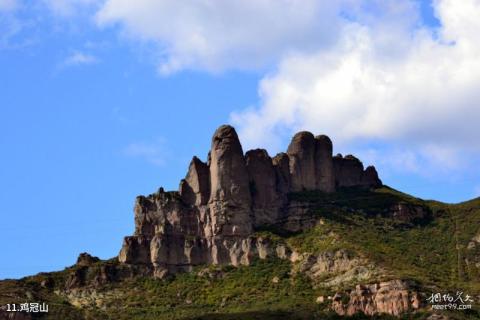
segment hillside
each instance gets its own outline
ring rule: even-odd
[[[48,314],[0,313],[5,319],[385,319],[480,319],[477,301],[480,297],[480,199],[454,205],[419,199],[382,185],[373,166],[364,170],[360,161],[352,156],[332,158],[329,138],[301,133],[294,137],[288,151],[272,159],[262,150],[249,151],[244,155],[233,128],[221,127],[214,136],[208,162],[204,163],[194,158],[179,192],[166,192],[162,189],[151,195],[137,198],[135,213],[136,230],[133,236],[126,237],[119,256],[106,261],[82,253],[75,265],[58,272],[40,274],[18,280],[0,281],[0,305],[30,302],[46,302],[49,306]],[[428,297],[435,293],[455,295],[458,290],[474,298],[473,309],[432,312]]]

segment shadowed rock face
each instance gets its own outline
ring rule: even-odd
[[[333,147],[330,138],[324,135],[320,135],[315,137],[315,167],[316,189],[327,192],[331,192],[335,191],[335,179],[333,165],[332,153]]]
[[[378,187],[382,185],[375,168],[371,165],[365,170],[361,161],[352,155],[348,155],[344,157],[340,154],[337,154],[333,159],[334,174],[336,187],[352,187],[356,186],[373,187]]]
[[[280,200],[280,193],[277,189],[277,179],[272,159],[269,156],[266,150],[261,149],[257,149],[246,152],[246,160],[248,172],[250,180],[250,191],[252,195],[252,204],[254,223],[256,226],[274,224],[278,218],[279,208],[282,202]]]
[[[289,158],[290,169],[292,188],[291,186],[292,191],[312,190],[316,189],[315,162],[315,139],[312,133],[303,131],[296,134],[292,139],[287,151]]]
[[[210,195],[210,179],[209,175],[210,175],[209,167],[199,159],[194,156],[190,164],[188,172],[186,178],[181,181],[179,191],[182,197],[182,199],[186,204],[195,205],[204,205],[208,202]]]
[[[291,178],[289,168],[289,156],[285,153],[278,153],[272,160],[273,165],[275,170],[276,181],[277,187],[278,192],[282,195],[287,194],[291,189]]]
[[[289,230],[297,231],[310,227],[302,217],[309,209],[288,199],[288,193],[306,190],[317,190],[325,192],[335,192],[336,188],[356,186],[372,188],[382,185],[375,168],[369,167],[364,171],[362,163],[353,156],[341,157],[332,157],[332,143],[327,136],[315,136],[308,132],[300,132],[294,136],[286,153],[280,153],[272,159],[264,149],[249,150],[245,155],[234,128],[224,124],[215,131],[206,164],[196,157],[191,160],[186,177],[180,183],[179,192],[165,192],[162,188],[152,195],[137,197],[135,208],[135,232],[133,236],[126,237],[119,255],[119,261],[125,264],[144,266],[159,278],[179,271],[189,271],[194,265],[211,264],[249,264],[253,257],[265,258],[280,249],[270,248],[264,240],[252,236],[256,227],[276,225]]]

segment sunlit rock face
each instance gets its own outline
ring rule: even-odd
[[[220,234],[228,236],[233,236],[237,235],[246,236],[252,232],[251,208],[252,204],[252,199],[250,190],[248,173],[245,159],[241,145],[236,132],[233,127],[225,125],[218,128],[214,134],[210,154],[210,184],[211,192],[209,202],[212,232],[215,235]]]
[[[419,294],[415,289],[413,285],[407,281],[397,280],[382,282],[366,285],[358,285],[348,293],[338,293],[333,297],[332,308],[337,314],[351,316],[358,313],[363,313],[371,316],[381,314],[388,314],[396,316],[419,309],[421,306],[421,299]]]
[[[272,248],[265,239],[252,236],[257,227],[279,226],[287,230],[297,231],[311,227],[302,217],[308,210],[304,205],[288,201],[288,193],[316,190],[329,193],[343,187],[375,188],[382,185],[374,167],[368,167],[365,171],[362,163],[353,156],[332,156],[332,141],[325,135],[314,136],[311,132],[301,132],[294,135],[286,153],[280,153],[272,158],[263,148],[244,152],[235,129],[227,124],[216,129],[206,163],[193,156],[185,178],[180,182],[179,191],[165,192],[162,187],[157,193],[137,197],[135,208],[135,232],[133,236],[126,237],[119,255],[120,262],[133,265],[143,265],[157,277],[181,271],[189,271],[193,266],[205,264],[232,265],[248,264],[255,256],[263,259],[269,256],[286,256],[286,248]]]

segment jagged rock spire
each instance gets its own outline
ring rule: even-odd
[[[296,192],[304,190],[313,190],[316,188],[315,173],[315,139],[312,133],[306,131],[302,131],[294,135],[289,146],[288,145],[287,153],[289,157],[289,161],[291,178],[291,184],[292,191]]]
[[[249,190],[248,177],[243,150],[234,127],[223,125],[216,130],[213,136],[210,154],[211,159],[210,168],[210,173],[211,191],[210,202],[221,201],[225,200],[233,202],[237,205],[245,207],[250,206],[251,199]]]
[[[275,169],[272,160],[265,149],[255,149],[247,152],[245,157],[250,181],[250,189],[253,200],[253,215],[255,219],[254,224],[261,225],[274,224],[278,218],[278,210],[281,203],[279,200],[280,193],[276,186],[278,185]]]
[[[251,208],[251,197],[248,174],[242,147],[237,134],[234,128],[228,125],[223,125],[216,130],[213,136],[210,154],[210,187],[211,191],[209,203],[211,212],[212,224],[214,235],[222,231],[229,234],[247,234],[252,231],[251,226],[250,212]]]
[[[322,191],[327,192],[331,192],[335,191],[335,181],[333,164],[332,153],[333,148],[332,143],[329,137],[325,135],[320,135],[315,137],[315,167],[316,189]]]
[[[210,195],[210,176],[209,167],[203,162],[195,156],[194,156],[189,166],[188,172],[185,178],[181,181],[179,191],[181,195],[184,202],[193,205],[204,205],[208,202]]]
[[[263,240],[251,238],[255,228],[275,225],[290,231],[298,231],[310,227],[307,208],[289,201],[287,195],[292,192],[311,190],[334,192],[337,188],[357,186],[368,188],[378,187],[382,184],[374,167],[368,167],[365,171],[362,163],[353,156],[332,156],[332,141],[325,135],[316,136],[306,131],[297,133],[293,138],[286,153],[280,153],[272,159],[264,149],[249,150],[245,155],[234,127],[223,125],[215,131],[206,164],[193,156],[186,177],[181,181],[179,192],[166,192],[161,188],[158,192],[147,197],[139,196],[135,206],[135,235],[125,238],[119,257],[121,263],[140,264],[153,270],[153,275],[161,277],[170,272],[190,270],[192,266],[203,264],[248,264],[254,256],[267,257],[269,251]]]

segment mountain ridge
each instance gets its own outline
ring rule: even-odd
[[[301,224],[305,209],[300,205],[292,204],[287,195],[293,192],[318,190],[323,192],[332,193],[339,188],[350,187],[375,188],[382,184],[374,167],[363,168],[363,164],[353,156],[332,156],[332,141],[325,135],[316,136],[304,130],[294,135],[286,153],[279,153],[272,159],[264,149],[250,150],[244,153],[235,129],[227,125],[222,125],[214,133],[207,163],[193,157],[185,179],[181,180],[178,192],[165,192],[162,188],[154,195],[137,197],[135,208],[135,232],[133,236],[126,237],[119,255],[119,261],[128,264],[151,264],[154,276],[161,278],[170,273],[187,270],[193,266],[204,264],[248,264],[261,245],[252,243],[249,237],[257,227],[280,224],[289,231],[297,231],[310,226]]]
[[[0,280],[0,306],[35,299],[51,303],[51,313],[42,315],[0,312],[0,319],[178,319],[280,319],[286,317],[294,319],[342,319],[349,316],[359,319],[479,319],[478,306],[466,311],[433,311],[427,300],[429,294],[462,290],[474,297],[476,303],[480,297],[480,198],[454,205],[420,199],[383,185],[374,167],[363,168],[363,164],[353,156],[333,156],[329,137],[302,132],[295,135],[287,151],[271,158],[263,148],[244,152],[233,127],[221,126],[213,136],[211,149],[206,164],[194,156],[185,178],[180,182],[179,191],[164,191],[162,187],[156,193],[136,198],[134,235],[126,237],[118,256],[104,262],[86,253],[80,255],[76,264],[60,272],[44,273],[18,280]]]

